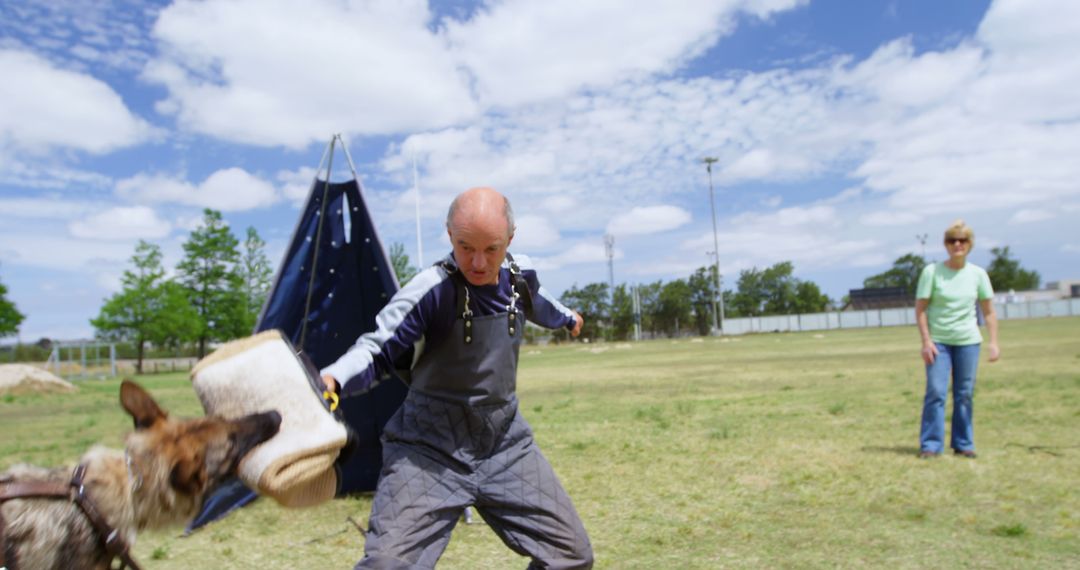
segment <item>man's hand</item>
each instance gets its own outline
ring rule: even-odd
[[[996,343],[989,343],[988,347],[989,351],[989,362],[996,362],[1000,357],[1000,349]]]
[[[924,344],[921,352],[925,364],[929,365],[933,364],[938,354],[938,351],[933,343]]]
[[[336,380],[333,376],[328,374],[323,374],[321,377],[328,391],[332,393],[338,393],[338,384]]]
[[[581,329],[583,325],[583,317],[577,312],[573,310],[573,315],[575,320],[575,324],[573,328],[570,332],[572,337],[577,337],[580,335]]]

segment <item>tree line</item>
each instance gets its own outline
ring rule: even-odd
[[[253,227],[248,227],[243,244],[237,239],[216,210],[206,209],[202,220],[183,245],[184,255],[170,278],[163,266],[160,246],[140,240],[121,279],[121,291],[105,299],[97,317],[90,320],[100,340],[131,343],[135,348],[139,372],[147,346],[178,350],[189,345],[200,358],[205,355],[210,344],[251,334],[271,284],[272,270],[264,252],[265,244]],[[585,319],[582,336],[594,339],[621,340],[632,338],[637,323],[648,337],[710,333],[714,317],[715,267],[698,267],[688,278],[633,285],[622,283],[611,289],[608,283],[575,284],[560,297],[561,302],[579,311]],[[784,261],[762,269],[755,267],[739,272],[735,289],[723,290],[723,305],[726,318],[822,312],[831,308],[842,308],[847,300],[831,301],[814,282],[795,278],[793,263]],[[1038,289],[1041,279],[1039,273],[1022,268],[1007,246],[991,248],[992,259],[987,271],[996,292]],[[865,278],[863,287],[901,287],[913,300],[918,278],[928,261],[913,253],[900,256],[887,271]],[[7,287],[0,281],[0,338],[15,334],[25,317],[7,297]],[[400,283],[405,284],[416,272],[400,242],[390,246],[390,259]],[[639,300],[640,311],[634,312],[634,294]],[[555,332],[556,339],[567,339],[564,331]]]

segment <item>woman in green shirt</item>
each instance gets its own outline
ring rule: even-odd
[[[965,261],[973,246],[974,236],[972,229],[961,220],[957,220],[945,232],[945,244],[949,260],[926,266],[919,277],[916,294],[916,319],[922,340],[922,357],[926,365],[927,380],[920,432],[920,458],[937,457],[944,450],[945,404],[948,393],[950,371],[952,376],[953,408],[950,446],[958,456],[974,458],[972,403],[976,372],[982,338],[976,318],[976,301],[981,305],[990,338],[988,345],[990,363],[999,359],[997,320],[992,300],[993,292],[986,270]]]

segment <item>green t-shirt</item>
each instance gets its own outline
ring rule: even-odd
[[[976,300],[992,299],[993,292],[989,277],[985,270],[969,262],[963,268],[956,270],[951,269],[942,262],[926,265],[921,274],[916,289],[916,299],[928,299],[928,320],[931,339],[935,342],[952,345],[968,345],[982,343],[982,338],[976,319]]]

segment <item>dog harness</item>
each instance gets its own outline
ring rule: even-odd
[[[117,528],[111,527],[86,493],[84,482],[86,467],[83,463],[75,468],[71,478],[68,482],[50,481],[15,481],[11,479],[0,480],[0,504],[13,499],[41,498],[52,499],[66,499],[75,503],[86,517],[103,543],[106,550],[110,556],[110,565],[116,558],[120,560],[120,570],[127,568],[141,570],[130,553],[130,547]],[[0,570],[14,570],[18,567],[15,557],[15,546],[7,542],[5,532],[6,524],[0,511]]]

